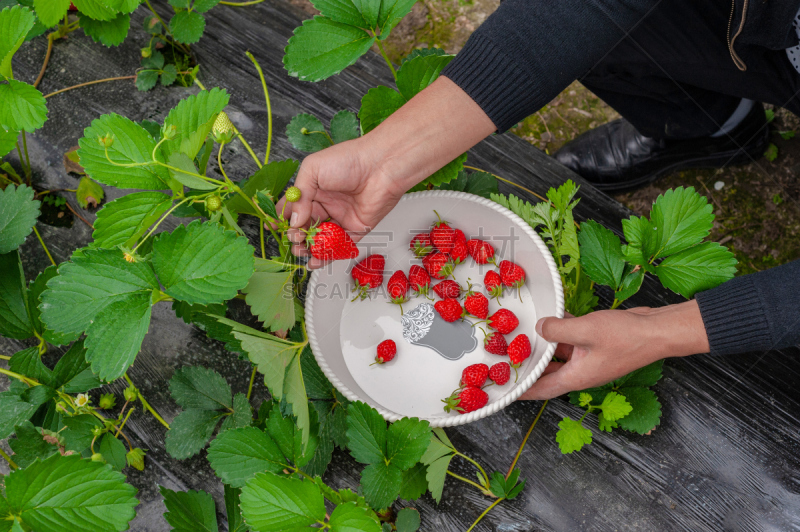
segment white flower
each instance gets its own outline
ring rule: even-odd
[[[82,407],[87,405],[90,401],[88,394],[82,393],[83,394],[78,394],[78,395],[75,402],[78,407]]]

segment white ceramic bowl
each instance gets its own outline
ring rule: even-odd
[[[411,416],[428,420],[434,428],[469,423],[499,411],[516,399],[537,380],[552,357],[555,347],[538,336],[534,328],[538,319],[548,316],[564,317],[564,305],[562,284],[552,255],[540,237],[518,216],[493,201],[467,193],[451,191],[424,191],[405,195],[396,207],[358,245],[361,254],[354,261],[337,261],[312,273],[305,303],[306,325],[311,347],[320,367],[331,382],[347,399],[364,401],[376,408],[388,422]],[[490,366],[509,358],[486,353],[481,330],[466,323],[447,324],[434,312],[437,321],[432,325],[422,317],[410,319],[415,314],[431,315],[416,306],[432,302],[417,296],[404,304],[405,329],[399,306],[390,303],[385,289],[390,275],[399,268],[408,273],[411,264],[421,264],[408,247],[414,234],[428,230],[436,218],[434,209],[455,228],[462,230],[468,238],[479,237],[494,244],[498,265],[501,259],[513,260],[526,270],[527,279],[521,291],[522,303],[514,290],[507,290],[500,302],[490,300],[490,315],[500,308],[507,308],[517,315],[521,324],[506,338],[510,342],[517,334],[526,333],[532,344],[532,354],[519,369],[519,377],[515,384],[513,369],[510,382],[503,386],[488,386],[489,402],[484,408],[467,414],[445,413],[441,400],[458,387],[462,370],[468,365],[483,362]],[[359,261],[374,252],[386,256],[385,284],[368,299],[351,302],[351,269]],[[467,277],[477,289],[482,287],[485,272],[495,267],[490,264],[479,266],[469,257],[455,269],[455,278],[465,289]],[[378,343],[391,338],[397,343],[398,353],[392,362],[372,366]],[[420,340],[410,329],[437,331]],[[404,329],[408,338],[417,338],[416,346],[404,338]]]

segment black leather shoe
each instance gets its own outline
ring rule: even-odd
[[[762,156],[769,142],[769,134],[764,109],[760,103],[756,103],[742,122],[731,132],[718,138],[674,139],[659,140],[641,135],[630,123],[623,119],[616,120],[584,133],[565,145],[553,155],[556,159],[601,190],[609,192],[624,192],[642,187],[652,182],[662,175],[691,168],[718,168],[747,163]]]

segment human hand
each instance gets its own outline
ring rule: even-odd
[[[536,325],[536,332],[547,341],[558,342],[554,357],[567,362],[551,361],[538,381],[519,398],[523,400],[539,400],[553,398],[569,392],[600,386],[660,359],[708,352],[709,344],[698,305],[693,301],[659,308],[640,307],[627,310],[603,310],[577,318],[568,315],[565,319],[543,318]]]

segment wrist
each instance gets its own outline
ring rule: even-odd
[[[698,304],[694,299],[683,303],[668,306],[653,310],[649,315],[651,322],[647,328],[653,333],[652,341],[660,354],[660,358],[681,357],[701,353],[707,353],[709,349],[708,339]]]

